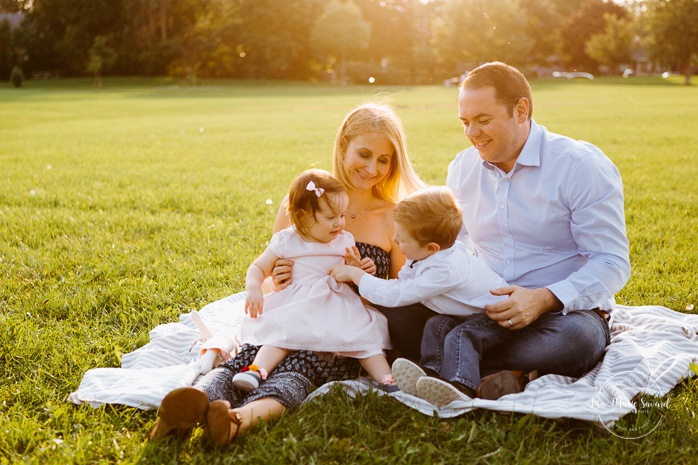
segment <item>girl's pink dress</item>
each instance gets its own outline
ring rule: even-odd
[[[283,290],[265,294],[263,313],[255,319],[247,317],[242,320],[241,341],[256,345],[267,344],[290,350],[308,350],[334,353],[339,356],[363,358],[383,353],[390,345],[386,318],[379,311],[364,305],[358,295],[345,283],[339,283],[327,273],[334,265],[344,263],[345,249],[355,244],[353,236],[345,231],[329,243],[307,242],[291,227],[274,234],[268,246],[278,257],[293,260],[292,283]]]

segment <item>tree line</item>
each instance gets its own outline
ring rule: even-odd
[[[482,62],[498,60],[520,67],[530,74],[545,74],[553,70],[618,73],[626,68],[665,69],[683,72],[689,78],[698,57],[698,0],[646,0],[618,3],[608,0],[0,0],[0,13],[0,26],[0,76],[8,76],[13,67],[19,67],[28,75],[80,76],[85,75],[169,75],[192,81],[202,78],[238,78],[364,82],[369,76],[379,83],[434,83],[459,74]]]

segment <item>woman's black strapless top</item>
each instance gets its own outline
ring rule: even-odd
[[[388,279],[389,275],[391,262],[389,252],[377,246],[360,242],[356,242],[356,246],[358,249],[362,258],[367,257],[371,258],[375,263],[377,270],[375,276],[384,279]]]

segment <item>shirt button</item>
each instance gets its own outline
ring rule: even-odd
[[[508,265],[511,264],[511,260],[507,260],[506,262]]]
[[[505,207],[505,205],[504,204],[500,204],[500,209],[504,209]]]

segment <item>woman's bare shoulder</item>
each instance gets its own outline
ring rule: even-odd
[[[377,211],[381,211],[391,216],[396,204],[390,201],[382,199],[376,199],[375,203],[373,208]]]
[[[377,210],[380,211],[384,219],[388,226],[389,231],[393,231],[393,215],[394,209],[396,204],[392,202],[385,200],[380,200],[378,205],[376,207]]]
[[[273,232],[275,233],[286,228],[290,226],[291,224],[290,220],[286,213],[286,207],[288,203],[288,195],[286,195],[280,204],[280,205],[273,227]]]
[[[387,242],[383,248],[388,251],[390,251],[392,247],[392,243],[391,239],[395,231],[394,230],[393,214],[395,206],[395,203],[381,199],[380,202],[376,207],[376,209],[379,213],[380,221],[383,227],[384,233],[388,239]]]

